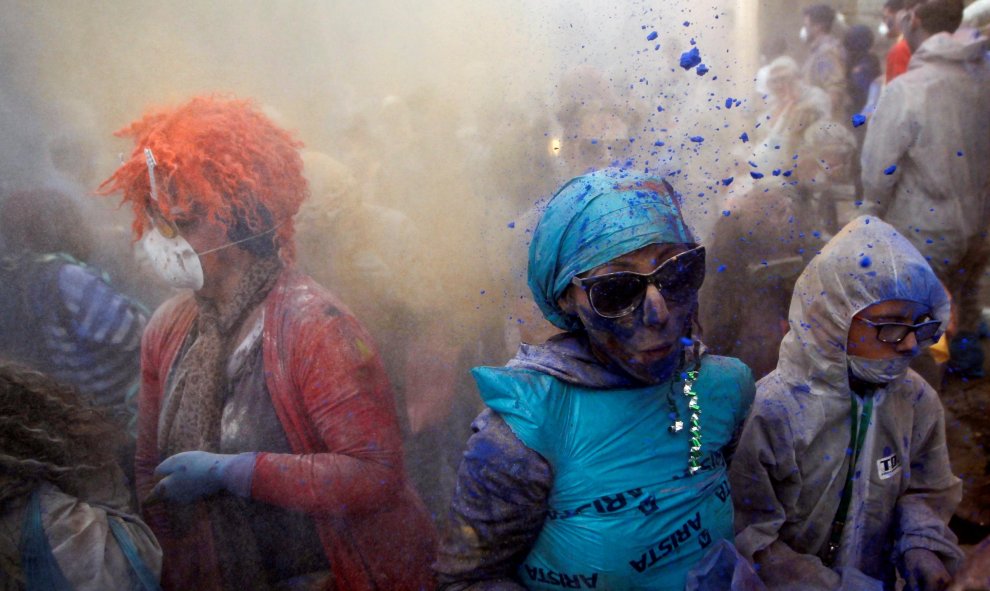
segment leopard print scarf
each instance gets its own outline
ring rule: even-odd
[[[158,442],[160,457],[166,458],[183,451],[198,450],[219,453],[221,418],[227,387],[226,362],[235,344],[233,340],[246,318],[267,296],[278,277],[281,267],[279,259],[262,259],[247,271],[231,301],[218,304],[208,300],[197,298],[199,313],[194,329],[188,337],[192,342],[175,368],[176,381],[171,393],[165,397],[159,423]]]

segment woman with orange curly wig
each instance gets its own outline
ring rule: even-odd
[[[335,296],[293,267],[293,217],[307,193],[297,142],[247,101],[199,96],[178,107],[148,114],[117,134],[135,138],[132,155],[100,188],[104,194],[120,192],[135,212],[134,228],[157,271],[173,285],[190,289],[159,307],[143,338],[136,477],[145,516],[164,547],[163,586],[167,589],[420,589],[429,587],[436,532],[407,480],[401,460],[401,442],[391,392],[378,355],[364,329]]]

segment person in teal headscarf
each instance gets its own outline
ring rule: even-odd
[[[731,549],[733,512],[726,472],[733,442],[755,396],[751,371],[736,359],[708,355],[697,336],[697,293],[704,277],[704,251],[685,222],[675,192],[665,180],[609,168],[571,180],[551,199],[534,233],[529,255],[528,280],[536,302],[548,320],[566,331],[541,344],[524,344],[506,367],[480,367],[472,371],[487,409],[476,420],[460,467],[450,517],[435,567],[442,589],[681,589],[699,577],[688,573],[713,549]]]

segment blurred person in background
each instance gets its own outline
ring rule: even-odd
[[[990,96],[990,63],[986,58],[986,39],[967,33],[954,34],[962,19],[962,0],[909,0],[900,16],[903,33],[913,53],[909,70],[888,85],[868,126],[862,154],[863,209],[883,219],[898,229],[923,255],[950,291],[957,330],[950,345],[949,371],[963,377],[983,376],[983,355],[977,338],[981,312],[979,285],[990,257],[986,236],[990,219],[990,134],[990,110],[974,108]]]
[[[506,367],[480,367],[473,372],[487,409],[476,419],[458,474],[458,484],[436,566],[442,589],[554,589],[562,586],[613,589],[684,589],[688,579],[711,573],[689,573],[711,549],[731,557],[732,511],[726,476],[736,431],[746,415],[754,387],[749,370],[739,360],[709,355],[696,336],[697,292],[704,278],[704,253],[681,215],[678,200],[668,182],[614,167],[572,179],[557,192],[544,211],[529,251],[528,277],[533,296],[546,317],[564,332],[539,345],[523,344]]]
[[[886,84],[907,71],[911,55],[911,49],[902,32],[898,15],[905,7],[905,0],[885,0],[882,9],[882,28],[887,38],[896,41],[886,54],[884,76]]]
[[[365,329],[332,294],[294,267],[293,218],[307,194],[299,143],[247,101],[208,96],[147,114],[118,133],[135,141],[134,151],[100,189],[106,194],[121,192],[134,211],[134,228],[161,276],[184,291],[158,308],[144,335],[136,469],[144,515],[164,548],[163,586],[167,589],[420,589],[431,585],[430,561],[434,551],[434,528],[406,478],[394,402],[381,362]]]
[[[331,288],[366,327],[380,350],[383,362],[395,392],[404,436],[407,473],[436,520],[444,518],[453,486],[458,453],[470,419],[470,412],[459,431],[451,417],[460,411],[456,390],[459,349],[449,336],[441,300],[441,286],[432,267],[420,254],[425,243],[413,222],[402,212],[368,202],[350,168],[321,152],[304,151],[302,155],[310,194],[296,216],[299,265],[323,286]]]
[[[150,529],[134,514],[129,487],[117,463],[115,447],[123,443],[119,428],[105,414],[83,401],[76,391],[36,371],[0,360],[0,588],[12,590],[53,589],[83,591],[103,591],[109,589],[135,589],[156,591],[163,553]]]
[[[67,195],[48,188],[8,194],[0,204],[0,230],[7,253],[0,263],[0,300],[4,308],[0,318],[0,356],[23,363],[75,388],[89,402],[100,407],[134,435],[140,372],[140,343],[148,313],[140,304],[121,293],[107,275],[97,268],[88,265],[95,247],[94,234],[80,207]]]
[[[879,58],[873,53],[874,37],[872,30],[867,25],[854,25],[847,30],[843,38],[843,46],[847,54],[846,67],[846,85],[849,96],[847,103],[848,108],[842,121],[849,121],[850,116],[864,112],[873,85],[881,83],[882,70]]]
[[[846,127],[836,122],[818,121],[806,130],[802,144],[797,149],[798,157],[788,172],[756,183],[749,191],[725,201],[722,214],[714,226],[708,254],[708,277],[701,291],[701,324],[706,342],[716,354],[739,358],[751,368],[757,380],[776,368],[780,342],[787,331],[787,316],[794,283],[807,262],[815,255],[835,230],[836,212],[832,186],[843,181],[855,152],[855,142]]]
[[[844,227],[809,264],[796,283],[789,313],[790,330],[782,341],[777,369],[758,383],[756,399],[742,433],[730,474],[736,514],[736,544],[741,554],[752,560],[768,589],[881,591],[895,588],[898,570],[910,591],[942,590],[964,557],[947,523],[961,496],[961,483],[952,473],[945,441],[945,421],[937,392],[907,365],[946,328],[949,314],[948,295],[920,253],[891,226],[872,216],[859,216]]]
[[[828,4],[817,4],[803,9],[804,23],[802,39],[809,45],[809,53],[802,68],[803,78],[808,84],[822,89],[828,96],[831,102],[830,114],[833,119],[841,120],[847,110],[848,94],[846,78],[846,57],[841,40],[833,32],[836,22],[836,11]]]
[[[754,159],[764,168],[785,170],[793,166],[794,158],[803,142],[804,133],[817,121],[830,119],[831,105],[828,96],[820,89],[803,82],[797,63],[790,57],[782,56],[775,59],[768,65],[766,78],[768,109],[757,117],[757,123],[761,125],[752,137],[758,149]]]

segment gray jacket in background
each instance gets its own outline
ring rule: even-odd
[[[869,123],[861,157],[865,212],[877,215],[894,226],[922,252],[939,274],[958,265],[971,240],[986,229],[990,218],[990,165],[990,110],[986,105],[990,92],[990,62],[986,59],[987,39],[967,30],[955,34],[939,33],[926,40],[912,57],[907,71],[887,86]]]
[[[852,316],[875,302],[897,298],[931,304],[933,316],[947,324],[950,309],[944,290],[917,250],[890,226],[874,217],[860,216],[840,231],[807,267],[796,284],[789,314],[790,331],[782,343],[777,368],[757,384],[757,394],[729,473],[735,506],[736,544],[742,555],[759,563],[759,573],[769,589],[892,589],[897,561],[910,548],[926,548],[938,553],[951,572],[963,557],[947,524],[961,497],[961,482],[950,471],[942,408],[935,391],[913,371],[876,391],[873,415],[857,465],[850,506],[834,571],[820,561],[839,505],[849,465],[852,393],[848,380],[845,345]]]

